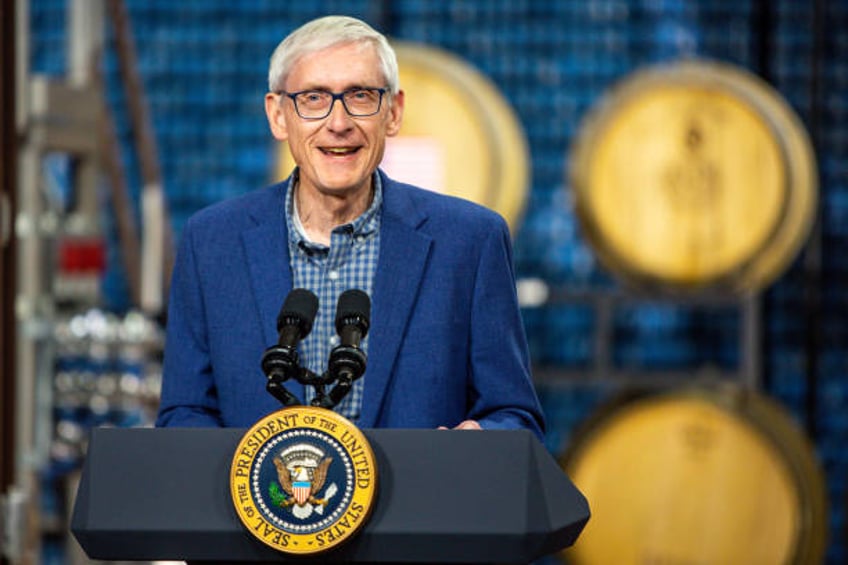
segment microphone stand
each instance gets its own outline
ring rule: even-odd
[[[299,365],[297,353],[280,346],[272,346],[265,351],[262,360],[262,368],[267,378],[266,390],[285,407],[302,405],[301,400],[285,387],[284,383],[292,378],[304,386],[312,386],[315,390],[315,396],[310,404],[316,407],[332,409],[348,394],[354,381],[364,373],[365,365],[365,355],[358,347],[348,346],[338,346],[332,351],[330,367],[321,376]],[[327,393],[326,388],[334,384],[333,388]]]

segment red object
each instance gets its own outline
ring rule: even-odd
[[[60,242],[58,255],[60,273],[65,274],[81,274],[102,273],[105,269],[105,245],[102,239],[98,237],[91,237],[87,238],[69,238]]]

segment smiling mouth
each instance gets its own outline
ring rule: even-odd
[[[353,154],[359,151],[361,147],[325,147],[319,148],[324,154],[332,156],[344,156]]]

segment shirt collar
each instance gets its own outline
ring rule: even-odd
[[[379,174],[375,171],[372,176],[374,192],[370,206],[366,211],[351,222],[335,227],[333,232],[345,231],[359,239],[364,239],[377,231],[379,227],[383,196],[382,184]],[[294,250],[304,246],[315,247],[324,247],[310,241],[300,221],[295,202],[294,195],[299,179],[299,170],[297,167],[292,174],[287,190],[285,202],[285,215],[288,228],[290,248]]]

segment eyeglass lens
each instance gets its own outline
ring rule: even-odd
[[[336,94],[325,91],[316,90],[301,92],[294,97],[298,113],[305,118],[319,118],[327,116],[335,99],[340,97],[349,115],[364,116],[372,115],[378,112],[381,104],[382,92],[378,89],[355,89]]]

